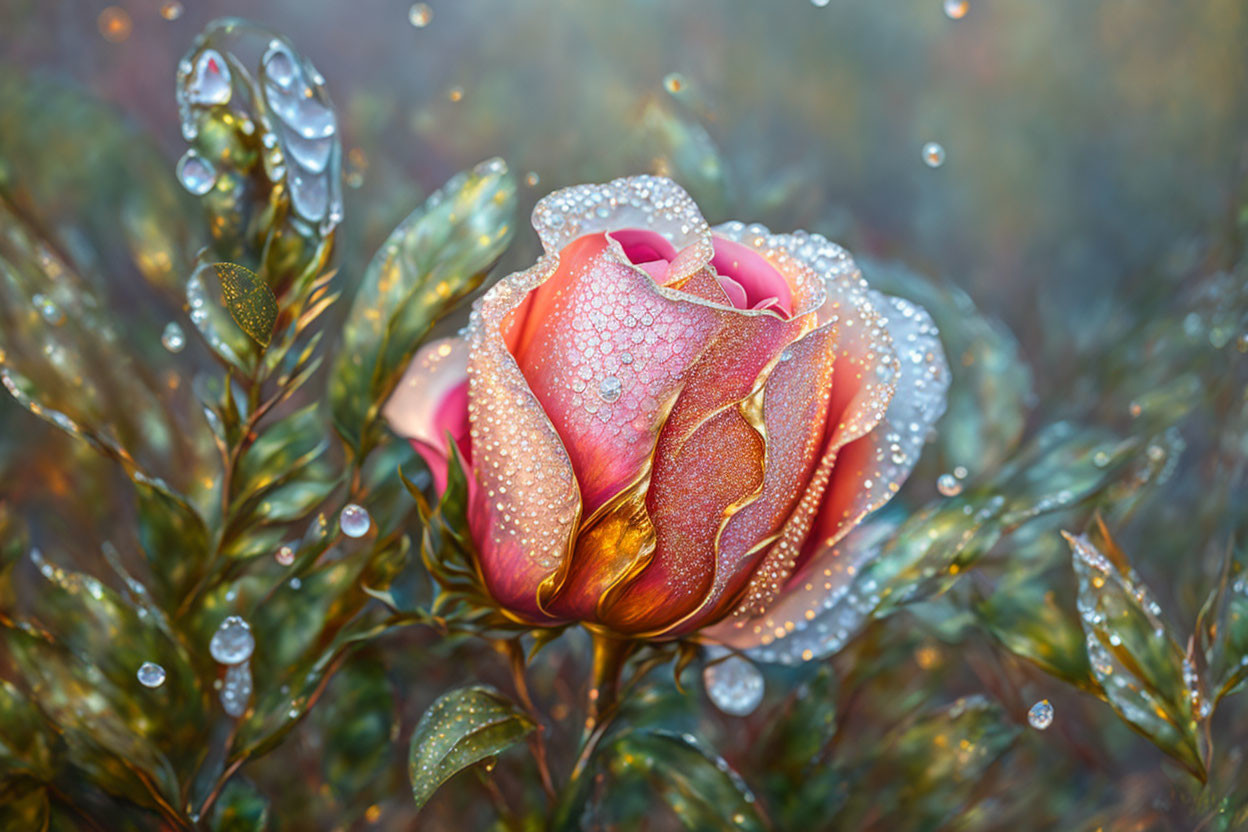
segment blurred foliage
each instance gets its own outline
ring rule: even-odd
[[[413,51],[410,26],[388,26],[429,86],[410,113],[376,90],[394,86],[386,60],[359,61],[357,89],[335,110],[318,73],[282,35],[230,19],[208,25],[180,68],[183,137],[217,175],[198,200],[180,187],[167,153],[98,99],[144,91],[142,52],[92,93],[24,69],[0,71],[0,379],[9,394],[0,415],[0,828],[24,829],[688,828],[922,830],[1243,828],[1248,822],[1243,753],[1248,652],[1248,258],[1248,185],[1220,223],[1212,210],[1248,121],[1235,106],[1245,73],[1238,42],[1248,17],[1224,0],[1178,9],[973,4],[966,21],[850,8],[831,35],[809,3],[708,11],[706,5],[533,14],[533,0],[480,25],[481,4],[433,9],[450,47]],[[623,674],[622,700],[593,731],[585,728],[589,649],[577,631],[528,632],[487,605],[464,528],[467,483],[458,464],[436,506],[411,450],[382,429],[378,413],[414,351],[501,262],[526,262],[534,242],[511,243],[521,205],[554,186],[646,169],[680,179],[714,221],[736,215],[781,229],[802,224],[852,243],[871,287],[920,302],[940,325],[954,375],[948,410],[909,485],[880,521],[879,552],[832,607],[831,657],[794,666],[759,666],[768,693],[747,717],[719,714],[691,678],[705,666],[694,645],[657,645],[635,651]],[[269,56],[286,49],[331,130],[308,147],[276,113]],[[223,709],[227,672],[208,647],[223,619],[245,618],[255,641],[242,715]],[[447,62],[448,49],[500,50],[582,40],[589,13],[612,38],[601,54],[582,48],[553,61]],[[349,216],[314,213],[289,164],[323,152],[327,206],[345,181]],[[525,178],[494,158],[456,175],[422,202],[420,186],[464,154],[491,155],[504,134]],[[0,12],[0,42],[46,48],[34,5]],[[739,34],[775,25],[794,35],[770,70]],[[206,49],[222,57],[229,87],[189,101]],[[1124,123],[1096,149],[1068,137],[1104,121],[1107,100]],[[958,81],[967,98],[897,80],[934,67]],[[348,502],[369,508],[369,532],[343,535],[337,512]],[[947,133],[946,168],[921,169],[917,147]],[[1056,709],[1051,727],[1028,727],[1028,710],[1042,698]],[[1082,44],[1078,65],[1055,66],[1051,45]],[[124,5],[136,39],[162,20]],[[1139,128],[1160,101],[1170,114],[1161,131]],[[161,347],[168,323],[203,337]],[[160,665],[159,685],[139,681],[145,661]],[[1026,141],[988,141],[1004,122]],[[517,96],[514,86],[552,87],[559,95]]]

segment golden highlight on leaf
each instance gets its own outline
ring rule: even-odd
[[[220,282],[225,305],[236,323],[250,338],[265,346],[269,344],[279,312],[277,300],[272,290],[262,279],[249,269],[232,263],[217,263],[212,266]]]

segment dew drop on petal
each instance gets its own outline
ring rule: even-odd
[[[160,665],[149,661],[143,663],[137,671],[137,677],[139,682],[144,686],[150,688],[155,688],[160,686],[166,681],[166,670]]]
[[[962,491],[963,485],[952,473],[944,473],[937,478],[937,489],[943,496],[952,497],[959,495]]]
[[[408,19],[411,25],[416,28],[423,28],[429,25],[433,17],[433,9],[426,3],[415,3],[409,8]]]
[[[371,526],[371,518],[366,509],[359,505],[352,503],[342,509],[339,516],[340,526],[343,533],[352,538],[360,538],[367,534]]]
[[[598,391],[601,398],[607,402],[613,402],[619,399],[622,392],[622,384],[619,378],[613,375],[606,377],[600,382]]]
[[[201,196],[207,193],[215,184],[217,177],[217,173],[214,166],[193,149],[187,151],[178,162],[176,172],[178,180],[187,191],[196,196]]]
[[[1031,726],[1038,730],[1045,730],[1052,724],[1054,717],[1054,708],[1046,698],[1034,704],[1028,712],[1028,721]]]
[[[944,164],[946,157],[946,152],[944,147],[940,144],[936,142],[927,142],[922,149],[922,157],[925,164],[930,168],[939,168]]]
[[[249,624],[239,616],[230,616],[224,619],[210,641],[209,649],[212,656],[219,664],[236,665],[248,660],[254,651],[255,641]]]
[[[182,351],[186,344],[186,340],[184,332],[180,325],[174,321],[170,321],[164,329],[161,338],[162,346],[171,353],[178,353]]]
[[[761,702],[764,694],[764,680],[761,673],[753,663],[739,656],[735,656],[710,664],[703,670],[703,682],[708,695],[712,702],[720,711],[733,716],[746,716],[755,710]]]

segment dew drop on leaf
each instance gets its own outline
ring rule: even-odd
[[[224,619],[210,641],[209,649],[212,656],[219,664],[236,665],[248,660],[254,651],[255,641],[249,624],[239,616],[230,616]]]
[[[357,504],[352,503],[343,508],[339,516],[340,526],[343,534],[353,538],[359,538],[367,534],[371,526],[371,518],[367,510]]]
[[[139,682],[144,686],[150,688],[155,688],[160,686],[166,681],[166,672],[164,668],[158,664],[149,661],[143,663],[137,671],[137,677]]]

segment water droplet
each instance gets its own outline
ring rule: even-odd
[[[42,318],[48,323],[57,326],[63,323],[65,316],[61,308],[50,298],[42,294],[35,294],[32,299],[35,306]]]
[[[371,526],[371,518],[366,509],[359,505],[352,503],[342,509],[339,516],[340,526],[343,534],[353,538],[360,538],[367,534]]]
[[[190,149],[182,156],[177,165],[176,171],[177,177],[185,189],[193,195],[201,196],[207,193],[215,184],[217,176],[215,168],[210,162],[199,155],[197,151]]]
[[[1028,712],[1028,721],[1031,726],[1038,730],[1045,730],[1052,724],[1054,717],[1054,708],[1046,698],[1034,704]]]
[[[818,8],[822,8],[828,6],[831,0],[811,0],[812,5]]]
[[[161,342],[164,348],[170,352],[175,354],[181,352],[184,348],[186,344],[186,339],[183,330],[179,324],[174,321],[170,321],[164,329],[161,338]]]
[[[232,94],[230,70],[220,53],[212,49],[207,49],[196,58],[192,77],[187,85],[186,98],[192,104],[205,107],[222,105],[228,103]]]
[[[283,544],[275,553],[275,559],[277,563],[283,566],[289,566],[293,564],[295,559],[295,551],[293,547],[287,544]]]
[[[264,59],[264,65],[265,77],[285,92],[290,92],[298,77],[298,72],[292,54],[278,41],[273,41]]]
[[[954,20],[960,20],[966,15],[969,9],[969,4],[968,0],[944,0],[943,5],[944,12],[947,17]]]
[[[952,497],[959,495],[962,491],[963,486],[953,474],[945,473],[938,477],[937,484],[937,489],[943,496]]]
[[[209,647],[210,653],[217,662],[228,665],[236,665],[248,660],[254,651],[255,640],[248,623],[239,616],[230,616],[224,619],[212,637]]]
[[[927,142],[922,149],[922,157],[925,164],[930,168],[939,168],[944,164],[946,157],[946,152],[944,147],[940,144],[936,142]]]
[[[289,584],[290,588],[294,591],[298,591],[302,586],[301,578],[295,577],[290,579]]]
[[[409,8],[408,18],[411,25],[416,28],[423,28],[429,25],[433,17],[433,11],[427,3],[415,3]]]
[[[111,42],[118,43],[125,41],[130,35],[132,28],[132,22],[130,16],[126,10],[118,6],[109,6],[102,10],[97,19],[98,28],[102,36]]]
[[[461,86],[452,86],[447,93],[448,99],[452,102],[458,102],[462,100],[465,92]]]
[[[160,665],[149,661],[143,663],[137,671],[137,677],[139,682],[144,686],[150,688],[155,688],[160,686],[166,681],[166,670]]]
[[[173,21],[179,19],[182,15],[184,10],[183,5],[175,0],[170,0],[170,2],[166,2],[161,6],[160,13],[163,18],[168,21]]]
[[[613,402],[619,399],[622,392],[622,384],[619,378],[613,375],[605,377],[600,383],[598,389],[599,395],[605,402]]]
[[[244,662],[231,666],[226,673],[224,683],[220,692],[220,702],[227,715],[237,718],[242,716],[245,712],[252,693],[253,684],[248,662]]]
[[[530,170],[525,177],[525,183],[530,187],[536,187],[540,182],[540,177],[538,173]]]
[[[677,93],[685,89],[687,85],[685,78],[679,73],[672,72],[664,77],[663,82],[665,89],[670,93]]]
[[[722,661],[710,664],[703,670],[703,682],[708,695],[714,705],[724,713],[735,716],[744,716],[754,711],[762,701],[764,690],[764,680],[762,674],[753,663],[739,656],[734,655]]]

